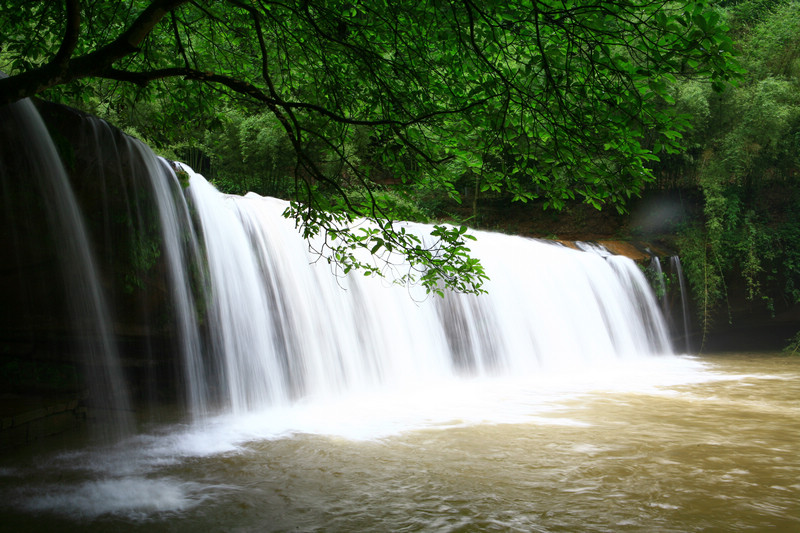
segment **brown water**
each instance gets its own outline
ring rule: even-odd
[[[187,437],[172,427],[111,451],[43,455],[17,454],[0,460],[0,531],[654,531],[800,531],[800,358],[750,354],[701,358],[703,368],[676,371],[677,378],[649,386],[590,385],[581,390],[553,387],[549,395],[529,397],[493,420],[491,411],[505,409],[519,393],[514,383],[492,397],[467,391],[456,402],[466,409],[460,418],[441,400],[447,414],[409,419],[432,399],[424,396],[400,415],[387,413],[402,422],[371,433],[325,431],[324,420],[311,429],[300,419],[308,413],[291,410],[295,429],[252,428],[251,421],[212,425]],[[363,424],[340,415],[341,404],[322,415],[332,427],[373,425],[387,408],[378,400],[357,414]],[[479,404],[469,398],[481,395],[487,410],[472,417]],[[653,372],[673,372],[658,366]],[[449,399],[459,394],[448,388]],[[640,374],[640,382],[654,375]]]

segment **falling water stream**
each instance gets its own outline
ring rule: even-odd
[[[769,356],[698,358],[673,354],[661,309],[638,266],[595,245],[580,244],[581,250],[519,237],[479,232],[473,248],[489,274],[488,294],[430,297],[376,277],[334,275],[327,263],[318,261],[291,221],[284,218],[285,202],[250,194],[244,197],[219,194],[203,177],[184,167],[189,186],[183,191],[171,166],[130,138],[113,145],[130,168],[137,160],[147,176],[135,189],[148,190],[160,222],[160,259],[168,288],[159,294],[174,315],[176,379],[184,384],[185,398],[177,404],[152,404],[136,430],[113,440],[76,432],[0,456],[0,531],[414,531],[690,531],[800,528],[800,412],[795,401],[800,391],[800,364],[797,359]],[[121,388],[113,359],[93,395]],[[100,148],[107,129],[101,124],[92,128]],[[407,224],[406,229],[424,236],[427,226]]]

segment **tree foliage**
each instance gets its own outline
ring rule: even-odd
[[[39,94],[56,100],[95,99],[120,113],[142,101],[157,103],[166,126],[196,131],[196,120],[216,123],[216,113],[236,109],[245,120],[269,120],[279,124],[292,151],[294,204],[289,212],[309,235],[323,234],[330,237],[322,254],[347,269],[366,266],[353,258],[353,249],[402,252],[412,267],[408,279],[420,279],[431,291],[445,287],[477,292],[484,277],[480,264],[470,258],[462,229],[435,225],[431,239],[422,239],[395,226],[391,203],[375,201],[374,183],[387,176],[407,187],[424,186],[458,200],[453,176],[471,175],[478,190],[506,192],[519,202],[537,198],[555,209],[576,198],[595,206],[623,207],[651,179],[655,153],[678,151],[690,120],[674,108],[671,88],[679,79],[702,79],[717,91],[736,74],[731,41],[717,12],[702,0],[513,0],[509,1],[437,0],[398,2],[386,0],[140,0],[127,2],[80,0],[1,1],[0,9],[1,62],[9,77],[0,81],[0,104]],[[377,233],[342,230],[353,216],[368,217],[377,224]],[[255,135],[245,145],[270,142]]]

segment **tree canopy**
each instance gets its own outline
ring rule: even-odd
[[[512,0],[508,1],[436,0],[397,2],[386,0],[139,0],[124,2],[102,0],[28,1],[0,0],[0,68],[10,76],[0,81],[0,105],[37,95],[63,101],[98,98],[118,108],[140,101],[160,101],[173,126],[196,132],[198,120],[210,125],[216,114],[232,108],[245,115],[267,113],[278,123],[293,154],[285,171],[295,182],[291,215],[309,236],[319,235],[326,244],[319,252],[347,272],[354,267],[381,274],[392,264],[387,260],[365,260],[353,252],[361,247],[386,259],[386,252],[399,252],[410,266],[398,279],[419,280],[429,289],[479,291],[484,275],[479,263],[469,256],[465,228],[435,225],[430,238],[422,239],[394,223],[398,213],[375,192],[375,183],[389,176],[399,187],[421,185],[459,199],[453,176],[470,176],[478,190],[507,192],[515,201],[539,199],[555,209],[572,199],[619,208],[653,178],[652,167],[659,154],[678,151],[690,120],[676,109],[670,86],[680,79],[697,79],[718,91],[738,73],[726,27],[707,2],[700,0]],[[348,228],[347,223],[358,215],[374,220],[378,227]]]

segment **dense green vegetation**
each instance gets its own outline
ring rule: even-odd
[[[728,24],[746,74],[738,85],[723,93],[713,93],[700,83],[688,82],[675,84],[673,88],[677,107],[691,116],[694,128],[685,138],[687,150],[662,159],[655,169],[662,186],[699,190],[702,200],[702,215],[681,230],[678,241],[681,257],[694,292],[704,332],[716,321],[731,320],[731,313],[726,301],[734,296],[748,300],[754,311],[772,312],[800,302],[800,183],[798,173],[800,158],[800,21],[800,1],[782,1],[750,0],[730,3],[718,10]]]
[[[412,267],[406,272],[391,271],[400,281],[420,281],[432,292],[448,288],[478,292],[485,273],[469,254],[464,228],[437,225],[425,242],[391,223],[398,218],[427,217],[442,197],[460,201],[463,191],[504,193],[511,201],[537,200],[546,208],[560,208],[572,200],[620,210],[652,180],[658,155],[681,153],[689,119],[676,104],[675,87],[694,82],[704,91],[721,90],[738,72],[721,14],[702,0],[550,0],[393,2],[386,0],[258,0],[18,1],[2,0],[0,4],[0,68],[10,75],[0,81],[0,105],[33,94],[86,107],[137,133],[159,148],[206,170],[222,189],[239,192],[249,189],[295,200],[287,214],[296,218],[307,234],[325,236],[326,248],[318,251],[346,271],[357,267],[374,274],[393,270],[386,252],[400,252]],[[352,216],[367,216],[378,222],[378,231],[344,228]],[[362,261],[351,252],[363,247],[384,260]]]

